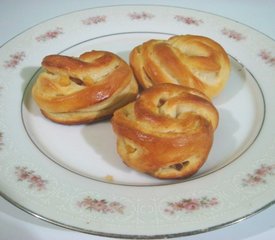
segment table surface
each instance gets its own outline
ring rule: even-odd
[[[137,0],[103,0],[99,1],[91,0],[83,0],[79,1],[75,0],[49,0],[45,1],[39,0],[1,0],[0,5],[0,46],[16,35],[22,32],[30,27],[48,19],[65,13],[92,7],[112,5],[131,4],[157,4],[177,6],[201,10],[230,18],[247,25],[275,39],[275,0],[192,0]],[[98,240],[111,239],[72,231],[58,227],[38,219],[28,214],[12,205],[4,199],[0,197],[0,239],[5,240],[24,239],[33,240],[56,239],[61,240],[65,239]],[[206,240],[215,239],[260,240],[275,239],[275,207],[274,205],[245,220],[227,227],[213,231],[192,236],[177,238],[186,240],[199,239]]]

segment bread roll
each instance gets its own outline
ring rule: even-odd
[[[195,174],[205,162],[212,147],[214,132],[218,124],[218,112],[207,96],[198,90],[174,84],[167,83],[165,84],[158,84],[148,89],[141,93],[137,100],[115,111],[111,121],[113,129],[117,137],[117,150],[123,161],[130,167],[138,171],[149,174],[157,178],[166,179],[184,178]]]
[[[195,88],[205,93],[208,97],[212,98],[218,95],[224,87],[229,77],[230,69],[230,64],[228,56],[222,46],[213,40],[207,37],[192,35],[178,35],[172,37],[167,40],[150,40],[134,48],[130,54],[130,64],[138,81],[144,88],[148,88],[156,84],[163,83],[172,83],[194,88]]]
[[[125,105],[136,98],[138,91],[138,87],[130,66],[118,56],[112,53],[104,51],[90,51],[82,54],[79,58],[75,58],[67,56],[55,55],[46,56],[43,60],[42,65],[44,70],[38,77],[32,89],[32,95],[44,115],[52,121],[64,124],[79,124],[92,122],[110,116],[117,109]]]

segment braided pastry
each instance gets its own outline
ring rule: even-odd
[[[190,87],[195,88],[203,92],[209,97],[211,98],[218,95],[224,87],[229,77],[230,69],[230,64],[228,56],[223,48],[218,43],[207,37],[191,35],[180,35],[172,37],[167,40],[150,40],[134,48],[130,54],[130,64],[138,81],[145,89],[159,83],[173,83]]]
[[[128,166],[141,172],[147,173],[155,177],[164,179],[173,178],[181,178],[190,176],[197,172],[206,160],[212,145],[213,139],[213,135],[218,123],[218,112],[207,96],[198,90],[174,84],[166,83],[156,85],[143,91],[135,102],[130,103],[115,112],[111,121],[114,131],[117,136],[117,150],[122,159]]]
[[[39,75],[37,80],[33,87],[32,92],[33,97],[44,115],[51,120],[63,124],[76,124],[92,122],[111,115],[114,111],[136,98],[138,91],[138,87],[130,66],[115,54],[104,51],[92,51],[82,54],[79,58],[57,55],[49,55],[44,58],[42,64],[45,70]]]

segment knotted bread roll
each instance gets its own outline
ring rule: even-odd
[[[230,69],[230,64],[228,56],[223,48],[218,43],[211,39],[206,37],[193,35],[178,35],[172,37],[167,40],[150,40],[134,48],[130,54],[130,64],[138,81],[144,88],[148,88],[156,84],[163,83],[173,83],[198,89],[211,98],[218,95],[224,87],[229,77]]]
[[[171,178],[181,178],[190,176],[197,172],[206,160],[212,145],[214,132],[218,124],[218,112],[207,96],[198,90],[174,84],[167,83],[156,85],[142,92],[135,102],[130,103],[122,108],[115,111],[112,120],[113,129],[117,137],[117,150],[122,159],[128,166],[141,172],[147,173],[155,177],[164,179]]]
[[[68,57],[70,56],[52,55],[46,56],[43,60],[42,64],[44,71],[38,77],[33,87],[32,92],[33,97],[44,115],[52,121],[64,124],[79,124],[92,122],[109,116],[117,109],[125,105],[136,98],[138,91],[138,87],[130,66],[118,56],[112,53],[104,51],[91,51],[83,54],[78,58]]]

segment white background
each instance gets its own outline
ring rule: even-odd
[[[156,1],[144,0],[103,0],[99,1],[91,0],[49,0],[45,1],[39,0],[0,0],[0,46],[13,37],[34,25],[53,17],[77,10],[100,6],[126,4],[159,4],[177,6],[201,10],[230,18],[254,28],[263,33],[275,39],[275,0],[169,0],[154,0]],[[34,217],[18,209],[0,197],[0,240],[44,240],[48,239],[59,240],[99,240],[110,239],[102,237],[89,235],[68,230],[49,224]],[[176,239],[191,240],[212,240],[216,239],[229,240],[275,240],[275,207],[274,205],[259,213],[244,220],[239,223],[220,229],[213,231],[192,236],[182,237]]]

